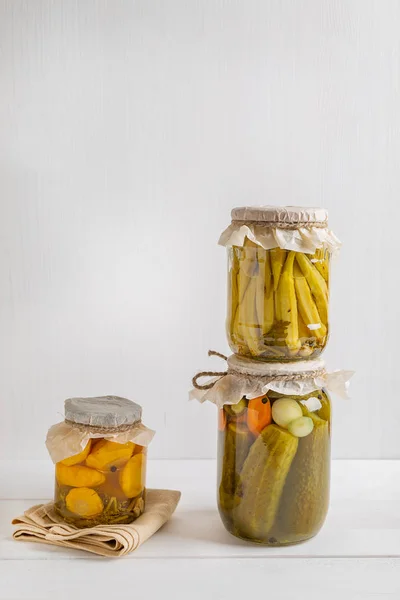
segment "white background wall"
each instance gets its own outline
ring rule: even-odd
[[[218,360],[206,358],[208,347],[228,352],[224,331],[226,275],[225,250],[215,245],[220,232],[228,223],[231,206],[262,203],[323,205],[329,209],[331,226],[345,244],[334,273],[331,308],[332,337],[326,357],[331,368],[356,368],[351,401],[335,400],[334,453],[336,457],[399,457],[400,400],[394,388],[399,364],[398,232],[400,215],[400,3],[396,0],[223,0],[0,1],[0,396],[0,458],[45,458],[44,438],[49,425],[61,419],[64,397],[113,393],[130,397],[143,405],[145,422],[158,431],[150,452],[153,457],[212,457],[215,452],[215,408],[186,401],[191,378],[196,369],[222,368]]]

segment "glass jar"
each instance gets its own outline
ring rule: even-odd
[[[65,401],[65,422],[53,426],[48,433],[46,444],[55,463],[55,485],[54,510],[63,520],[80,528],[101,524],[130,523],[143,513],[145,505],[147,446],[155,433],[141,424],[141,407],[132,401],[118,397],[109,396],[94,398],[73,398]]]
[[[322,527],[328,510],[330,478],[330,437],[331,407],[328,392],[317,382],[323,379],[323,364],[318,361],[308,361],[294,365],[280,364],[274,374],[274,365],[263,365],[268,368],[257,372],[257,367],[250,367],[238,357],[231,357],[225,387],[227,395],[218,415],[218,506],[220,515],[226,529],[239,538],[266,545],[280,546],[298,543],[314,536]],[[224,383],[220,382],[218,394],[220,398],[224,391]],[[312,368],[307,367],[312,362]]]
[[[265,361],[294,361],[318,357],[325,347],[328,339],[329,271],[331,252],[339,246],[339,241],[327,227],[327,212],[322,209],[291,207],[256,207],[232,209],[232,225],[221,236],[219,243],[228,247],[228,306],[226,326],[229,344],[233,353]]]

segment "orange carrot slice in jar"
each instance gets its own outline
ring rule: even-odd
[[[264,395],[248,401],[247,422],[249,430],[255,435],[259,435],[266,426],[272,423],[271,404],[267,396]]]
[[[220,431],[224,431],[226,427],[226,423],[227,419],[226,414],[224,408],[220,408],[218,412],[218,430]]]
[[[238,424],[241,423],[247,424],[247,411],[246,411],[238,417],[236,419],[234,422]]]

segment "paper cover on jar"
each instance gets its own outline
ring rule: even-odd
[[[53,462],[56,463],[83,451],[90,439],[101,438],[122,444],[130,442],[147,447],[156,433],[141,422],[141,407],[128,399],[112,396],[90,398],[73,398],[65,400],[65,421],[55,424],[49,429],[46,439],[46,446]]]
[[[348,398],[349,381],[355,371],[338,370],[327,373],[324,362],[320,359],[292,363],[262,363],[233,355],[227,358],[228,367],[227,371],[209,379],[206,386],[193,387],[189,395],[190,399],[195,399],[202,403],[208,400],[221,408],[226,404],[237,404],[245,395],[247,399],[257,398],[271,390],[285,395],[298,396],[304,396],[322,388],[343,398]],[[200,389],[204,387],[209,389]]]
[[[242,207],[234,208],[231,213],[232,223],[222,232],[218,243],[223,246],[243,246],[246,237],[251,241],[268,250],[278,247],[284,249],[307,253],[313,253],[319,248],[324,248],[333,254],[340,248],[341,242],[328,227],[328,214],[326,210],[321,208],[298,207],[261,206],[257,207]]]

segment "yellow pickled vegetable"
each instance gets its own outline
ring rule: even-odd
[[[280,277],[284,263],[285,263],[286,257],[287,252],[279,247],[278,248],[274,248],[270,250],[271,265],[273,276],[273,288],[275,292],[277,291]]]
[[[120,485],[124,494],[129,498],[132,498],[141,493],[144,487],[144,477],[143,468],[145,456],[141,453],[134,456],[129,460],[121,472],[119,478]]]
[[[103,502],[97,492],[86,487],[78,488],[70,490],[66,497],[66,508],[71,512],[82,517],[92,517],[101,513],[104,508]]]
[[[312,296],[310,288],[298,264],[294,264],[294,276],[296,295],[299,313],[308,330],[308,337],[315,335],[318,341],[322,341],[326,335],[326,327],[322,322],[316,306]],[[308,325],[310,325],[314,328],[311,331]]]
[[[311,261],[326,281],[327,283],[329,280],[329,256],[327,252],[322,248],[318,248],[315,253],[311,259]]]
[[[61,463],[57,463],[56,468],[56,479],[59,484],[74,487],[96,487],[104,483],[106,478],[104,474],[85,466],[67,466]]]
[[[269,333],[274,323],[275,315],[274,302],[273,283],[273,279],[271,263],[270,253],[266,252],[265,261],[264,288],[264,296],[263,319],[263,325],[262,332],[264,336]]]
[[[107,471],[112,466],[119,466],[123,463],[129,460],[133,453],[135,446],[135,444],[131,442],[127,442],[126,444],[121,444],[107,440],[101,440],[100,442],[96,443],[86,460],[86,466],[103,471]]]
[[[88,455],[91,449],[92,445],[92,441],[90,438],[87,444],[84,449],[79,453],[63,460],[60,462],[64,465],[69,466],[75,465],[79,463],[84,462]]]
[[[310,288],[311,292],[315,299],[316,307],[323,324],[326,326],[328,322],[328,289],[327,284],[323,277],[313,264],[309,260],[303,253],[297,253],[296,258],[302,272]]]
[[[285,336],[286,345],[294,355],[300,349],[301,345],[299,338],[297,305],[293,273],[294,261],[296,253],[292,251],[289,253],[280,276],[278,288],[276,294],[276,313],[278,320],[282,321],[288,324],[286,329]]]

